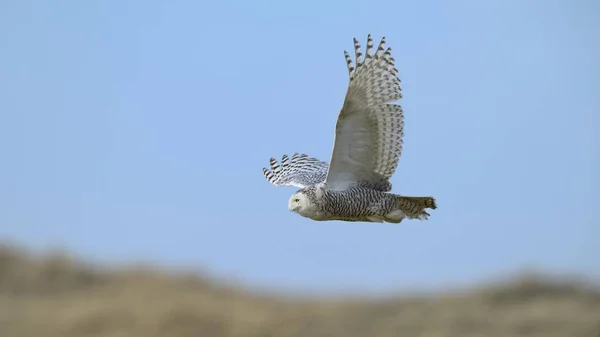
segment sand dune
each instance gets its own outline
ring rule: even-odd
[[[303,336],[320,337],[388,336],[493,337],[535,336],[546,337],[600,337],[600,291],[581,282],[518,278],[510,282],[479,287],[468,291],[439,293],[419,296],[407,294],[384,300],[332,299],[293,299],[251,292],[240,287],[225,286],[204,276],[178,274],[157,269],[92,268],[73,258],[62,255],[35,257],[11,246],[0,246],[0,337],[55,336],[66,337],[169,336],[220,337],[224,336],[279,337]]]

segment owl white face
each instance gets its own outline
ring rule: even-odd
[[[309,201],[308,197],[302,192],[300,191],[293,194],[289,200],[288,207],[290,211],[300,213],[304,210],[307,210],[309,206]]]

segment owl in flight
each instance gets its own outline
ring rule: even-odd
[[[437,209],[434,197],[412,197],[392,194],[390,179],[397,167],[403,144],[403,111],[400,105],[390,103],[402,98],[400,83],[390,48],[385,49],[385,36],[373,54],[373,40],[369,34],[364,59],[359,42],[354,38],[356,64],[355,68],[348,53],[344,52],[349,74],[349,84],[343,105],[336,122],[334,144],[329,164],[305,154],[283,155],[280,164],[274,158],[270,159],[270,169],[263,168],[264,177],[274,186],[293,186],[301,188],[289,198],[289,210],[316,221],[332,220],[400,223],[404,218],[425,220],[429,215],[425,209]]]

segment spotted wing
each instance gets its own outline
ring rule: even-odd
[[[325,183],[334,190],[342,190],[360,185],[386,190],[391,187],[388,180],[395,172],[402,150],[404,121],[402,109],[400,105],[390,103],[402,97],[400,83],[390,48],[385,49],[385,38],[382,39],[376,51],[372,54],[373,42],[369,34],[367,44],[367,50],[363,61],[360,44],[354,38],[354,46],[356,58],[356,69],[353,65],[348,53],[345,53],[350,79],[344,103],[337,119],[334,144],[328,173]]]

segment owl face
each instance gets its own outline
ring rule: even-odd
[[[290,211],[294,212],[301,213],[309,208],[310,204],[310,201],[307,195],[302,191],[299,191],[294,194],[293,194],[289,200],[288,207]]]

